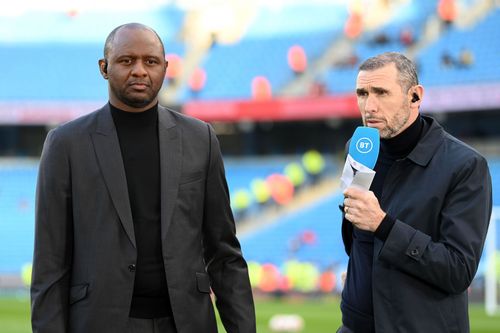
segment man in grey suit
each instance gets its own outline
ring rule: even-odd
[[[167,66],[163,44],[156,32],[144,25],[133,23],[121,26],[112,31],[106,41],[103,59],[99,60],[99,68],[109,87],[109,103],[99,110],[54,129],[48,134],[41,158],[37,188],[35,244],[31,293],[33,331],[40,333],[73,333],[172,332],[185,333],[218,332],[210,292],[214,292],[218,309],[227,332],[256,332],[253,300],[246,263],[242,255],[229,202],[223,164],[217,139],[210,125],[158,106],[158,94],[163,82]]]

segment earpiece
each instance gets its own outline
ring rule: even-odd
[[[419,96],[415,93],[413,93],[413,96],[411,102],[414,103],[420,100]]]

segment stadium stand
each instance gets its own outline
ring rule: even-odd
[[[422,82],[427,82],[429,86],[448,86],[460,84],[469,84],[489,82],[498,82],[500,79],[500,67],[491,65],[496,62],[500,53],[500,42],[491,39],[491,32],[500,30],[500,8],[491,12],[482,20],[472,27],[468,28],[461,28],[454,26],[443,32],[442,36],[435,42],[420,52],[417,60],[420,65],[420,78]],[[459,59],[459,54],[465,49],[469,50],[473,55],[473,61],[470,65],[460,64]],[[454,64],[450,67],[443,66],[442,61],[442,56],[445,52],[449,54],[454,58]]]
[[[0,160],[0,274],[9,273],[19,273],[23,264],[31,262],[33,246],[35,190],[38,165],[37,161],[11,160]],[[252,180],[256,178],[264,179],[273,174],[282,174],[286,165],[292,161],[300,160],[300,157],[282,157],[280,158],[258,159],[228,159],[226,163],[226,173],[231,197],[234,197],[235,190],[244,189],[249,189]],[[332,170],[333,166],[329,162],[329,169]]]
[[[207,85],[196,98],[201,99],[245,99],[251,97],[251,83],[253,78],[257,76],[266,76],[270,82],[273,90],[278,91],[284,87],[286,83],[293,79],[293,74],[286,62],[288,49],[294,45],[302,45],[308,57],[315,58],[325,50],[335,33],[331,31],[306,34],[263,38],[257,39],[245,39],[234,45],[215,45],[210,51],[203,65],[207,73]]]
[[[37,169],[37,162],[29,162],[9,161],[0,163],[0,274],[13,273],[18,274],[23,264],[32,262],[34,231],[34,222],[35,188]]]
[[[340,212],[337,208],[343,198],[334,188],[329,194],[304,206],[292,214],[286,213],[271,223],[245,233],[241,239],[243,251],[249,260],[264,263],[272,263],[279,266],[289,259],[312,262],[321,269],[334,265],[345,265],[347,261],[340,237]],[[33,219],[35,200],[35,188],[37,164],[33,162],[0,163],[0,243],[0,273],[19,273],[23,264],[31,261],[33,243]],[[229,159],[226,164],[226,173],[231,193],[240,188],[248,187],[252,179],[258,177],[265,178],[272,173],[281,173],[290,159],[259,160],[255,159],[245,161]],[[500,188],[500,159],[491,158],[489,162],[494,190]],[[316,236],[316,240],[310,244],[304,243],[296,248],[296,242],[304,232],[313,232]],[[500,191],[493,191],[493,204],[500,207]],[[500,251],[500,228],[497,228],[497,247]],[[331,168],[330,175],[334,174]]]
[[[322,269],[332,265],[346,265],[347,259],[342,244],[340,229],[341,213],[338,206],[344,197],[337,192],[315,202],[309,206],[303,208],[300,212],[284,216],[274,223],[246,236],[241,239],[243,250],[248,260],[264,263],[271,263],[279,267],[286,261],[291,259],[313,263]],[[312,232],[315,236],[315,240],[310,243],[301,241],[301,235],[307,232]]]
[[[441,33],[438,39],[416,53],[416,61],[418,65],[420,80],[430,87],[436,86],[491,82],[500,82],[500,68],[492,66],[500,50],[500,43],[489,38],[491,32],[500,29],[500,9],[496,8],[492,10],[483,18],[471,26],[465,27],[460,27],[453,25]],[[355,53],[358,59],[363,59],[385,51],[393,51],[404,52],[408,49],[399,42],[398,33],[407,26],[411,26],[416,38],[420,38],[425,27],[425,22],[435,14],[435,9],[431,1],[419,3],[410,2],[399,10],[396,16],[397,18],[381,28],[365,34],[355,46]],[[357,71],[356,65],[350,68],[334,68],[325,74],[325,80],[330,91],[337,93],[348,92],[352,90],[352,83],[355,79]],[[459,53],[464,49],[469,49],[473,54],[475,63],[467,68],[458,64]],[[442,55],[447,52],[456,58],[457,65],[450,69],[443,68],[442,62]],[[382,33],[388,36],[388,42],[378,45],[372,41],[377,35]]]
[[[265,76],[271,84],[273,96],[280,96],[290,84],[307,75],[296,75],[287,64],[287,52],[292,45],[301,45],[307,56],[309,69],[337,44],[348,47],[336,50],[349,58],[333,57],[331,63],[314,78],[325,85],[327,95],[352,94],[359,61],[383,51],[399,51],[410,53],[418,64],[420,79],[426,87],[447,89],[459,85],[500,84],[500,66],[495,66],[500,50],[500,39],[492,37],[500,28],[500,7],[496,5],[468,25],[452,24],[438,32],[433,40],[428,38],[429,23],[437,19],[436,1],[394,1],[398,4],[389,19],[372,29],[367,29],[358,38],[348,39],[344,34],[344,25],[350,14],[348,6],[338,0],[328,4],[321,1],[313,6],[301,4],[278,8],[266,7],[261,9],[235,42],[229,45],[216,40],[189,66],[204,69],[207,78],[204,86],[196,95],[191,92],[187,82],[181,82],[174,104],[181,104],[193,100],[210,101],[251,99],[251,80],[257,76]],[[100,103],[105,102],[107,88],[97,69],[97,59],[101,58],[103,40],[112,28],[124,22],[139,21],[154,27],[164,40],[167,53],[174,53],[183,58],[190,56],[191,46],[183,35],[187,13],[172,4],[154,10],[120,11],[112,15],[102,12],[76,12],[60,13],[40,12],[1,18],[0,23],[0,61],[5,64],[3,76],[10,81],[0,89],[0,112],[8,113],[13,104],[27,102],[37,105],[43,102],[69,102],[81,104],[85,101]],[[251,225],[265,214],[252,206],[253,220],[245,220],[241,241],[244,254],[248,260],[260,263],[271,263],[280,268],[290,259],[313,263],[320,270],[333,266],[344,267],[347,261],[340,236],[340,212],[337,207],[341,200],[338,188],[333,188],[305,204],[290,203],[294,210],[281,209],[268,223]],[[24,264],[31,261],[33,245],[35,190],[37,161],[0,160],[0,274],[18,274]],[[240,189],[248,189],[252,180],[283,172],[288,162],[301,160],[295,157],[277,157],[279,151],[273,150],[273,156],[237,158],[226,156],[226,170],[231,197]],[[500,158],[492,155],[489,159],[493,182],[494,205],[500,206]],[[463,49],[472,53],[470,66],[455,65]],[[324,122],[330,122],[332,132],[344,125],[338,117],[325,117]],[[400,39],[402,30],[411,29],[412,43],[404,44]],[[443,53],[447,53],[455,60],[454,66],[445,68],[442,63]],[[477,5],[480,1],[464,0],[459,2],[464,9]],[[332,178],[338,170],[337,165],[328,165],[327,171]],[[500,226],[497,230],[497,249],[500,250]],[[319,142],[317,146],[327,146],[331,143]],[[482,264],[480,274],[485,272]]]
[[[41,14],[3,19],[0,25],[0,31],[9,31],[0,40],[0,60],[7,62],[13,58],[23,66],[6,66],[8,77],[28,77],[36,84],[21,86],[15,82],[0,90],[0,100],[105,100],[105,85],[96,69],[96,60],[102,56],[102,38],[119,22],[135,20],[155,26],[165,42],[167,53],[176,53],[182,57],[187,55],[186,42],[181,39],[184,13],[174,6],[167,6],[161,10],[119,14],[109,22],[97,14],[79,13],[74,17],[57,14]],[[271,84],[274,94],[278,95],[295,77],[286,62],[287,50],[294,45],[301,45],[312,64],[326,49],[342,36],[344,22],[348,15],[345,5],[334,4],[311,6],[289,6],[278,12],[263,9],[251,23],[240,40],[232,44],[220,44],[215,42],[197,66],[205,70],[207,77],[206,85],[197,95],[191,94],[187,83],[183,86],[176,102],[180,103],[192,99],[242,99],[251,97],[251,80],[260,75],[267,77]],[[496,8],[469,27],[460,27],[452,25],[441,33],[438,39],[416,52],[416,59],[420,69],[421,80],[429,86],[449,85],[482,82],[500,81],[500,71],[497,67],[487,65],[494,62],[500,49],[500,43],[488,37],[491,31],[498,31],[500,22],[500,9]],[[409,47],[400,42],[400,32],[410,27],[415,40],[421,39],[427,22],[437,14],[434,1],[417,2],[407,1],[397,7],[390,20],[379,27],[365,32],[359,39],[351,41],[352,54],[358,61],[383,51],[407,51]],[[331,69],[323,73],[319,79],[326,83],[328,91],[335,93],[351,92],[356,73],[357,60],[349,67],[332,65]],[[448,52],[457,58],[464,47],[471,50],[475,63],[469,68],[443,69],[441,63],[442,53]],[[387,36],[387,42],[375,43],[376,36]],[[51,29],[40,29],[48,19],[51,23]],[[8,29],[9,24],[14,25],[20,29]],[[42,62],[45,70],[39,71]],[[71,80],[72,86],[65,84]],[[93,29],[87,29],[92,23]]]
[[[342,243],[340,225],[341,227],[341,213],[337,206],[342,203],[343,196],[338,191],[334,191],[327,196],[304,207],[298,212],[280,217],[276,222],[252,233],[244,235],[241,240],[243,250],[249,260],[261,263],[270,263],[280,267],[288,260],[295,260],[314,263],[321,270],[331,266],[346,267],[347,260]],[[490,171],[492,175],[493,193],[493,205],[500,208],[500,159],[492,157],[489,161]],[[296,242],[304,232],[311,232],[316,235],[316,239],[312,244],[301,243],[297,246]],[[500,251],[500,228],[496,228],[497,250]],[[479,267],[478,276],[482,276],[487,268],[484,264]],[[485,263],[484,259],[484,254],[481,262]],[[500,220],[495,222],[500,225]]]

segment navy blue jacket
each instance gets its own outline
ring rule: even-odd
[[[486,160],[476,151],[449,134],[431,117],[423,117],[430,127],[407,157],[394,163],[385,180],[380,204],[383,210],[397,219],[385,242],[374,237],[372,288],[375,325],[377,333],[409,332],[469,332],[467,289],[474,278],[480,259],[489,223],[492,206],[492,191],[491,178]],[[352,242],[352,225],[343,218],[342,234],[346,251],[349,255]]]

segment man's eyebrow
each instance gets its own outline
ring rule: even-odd
[[[380,87],[372,87],[371,89],[374,93],[379,94],[383,93],[387,93],[388,91],[387,89]]]
[[[119,55],[115,58],[117,59],[128,58],[135,58],[137,57],[131,54],[121,54],[123,55]]]
[[[389,92],[390,91],[386,89],[381,87],[370,87],[369,90],[371,93],[376,94],[384,94]],[[356,93],[358,96],[367,94],[368,92],[369,91],[365,88],[357,88],[356,91]]]
[[[126,59],[135,59],[133,60],[142,59],[152,59],[159,60],[163,58],[161,56],[153,55],[142,55],[131,53],[126,53],[128,54],[123,54],[116,56],[115,60]]]
[[[364,88],[357,88],[356,91],[357,95],[359,95],[367,93],[367,90]]]

